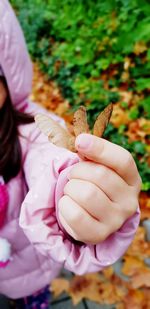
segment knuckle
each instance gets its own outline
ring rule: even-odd
[[[58,208],[60,211],[61,213],[64,208],[66,201],[66,197],[64,194],[59,200],[58,204]]]
[[[112,226],[110,223],[111,228],[110,231],[111,233],[116,231],[121,227],[123,223],[123,219],[121,215],[120,214],[120,213],[116,214],[112,219]]]
[[[93,232],[93,236],[91,233],[90,238],[90,242],[94,244],[97,244],[103,241],[109,236],[108,225],[105,223],[99,222],[99,227],[95,232],[94,234]]]
[[[125,155],[123,165],[124,163],[124,167],[128,168],[128,169],[133,167],[134,163],[134,162],[133,158],[130,152],[126,150],[125,151]]]
[[[98,180],[101,182],[102,180],[105,181],[103,180],[108,179],[108,169],[104,166],[99,166],[97,169],[96,173],[97,173]]]
[[[69,195],[63,195],[60,199],[58,204],[58,208],[60,212],[63,216],[65,218],[67,219],[68,224],[74,228],[78,228],[79,224],[79,222],[82,222],[83,220],[83,214],[81,210],[79,209],[81,208],[75,207],[73,208],[73,212],[71,212],[70,216],[69,214],[69,219],[68,217],[66,218],[67,214],[66,209],[68,209],[68,205],[69,205],[71,201],[70,197],[67,196]]]
[[[70,180],[78,176],[78,174],[81,174],[79,173],[80,169],[80,162],[76,163],[73,167],[72,165],[71,169],[69,173],[69,176]]]
[[[88,202],[89,200],[93,200],[93,199],[97,193],[97,191],[93,184],[91,183],[87,183],[86,185],[86,189],[84,190],[83,195],[84,202]]]
[[[138,200],[136,199],[131,199],[128,205],[126,205],[125,210],[127,217],[131,217],[136,211],[138,207]]]
[[[73,180],[69,180],[65,186],[64,189],[64,193],[67,194],[70,190],[71,189]]]
[[[89,244],[95,245],[100,243],[104,241],[111,233],[110,228],[109,230],[108,225],[104,224],[100,224],[99,229],[99,231],[95,231],[95,232],[93,231],[88,237],[88,239],[84,237],[80,240]]]
[[[72,191],[73,193],[77,185],[77,180],[76,179],[72,179],[68,181],[64,188],[64,192],[65,194],[72,195]]]
[[[142,188],[142,180],[139,174],[137,172],[137,177],[135,181],[134,185],[130,185],[130,187],[133,193],[136,194],[137,198]]]
[[[100,242],[104,241],[111,233],[110,228],[109,230],[108,225],[104,224],[103,227],[100,228],[100,232],[96,240],[97,243]]]
[[[78,226],[79,222],[82,222],[82,214],[77,208],[75,212],[74,210],[74,214],[70,220],[71,225],[75,227]]]

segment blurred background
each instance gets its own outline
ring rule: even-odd
[[[114,108],[110,123],[105,132],[105,137],[113,142],[123,146],[131,152],[137,164],[143,182],[140,196],[141,216],[141,222],[134,240],[127,252],[119,262],[100,273],[80,277],[62,274],[62,278],[53,281],[52,289],[57,297],[64,291],[71,296],[74,305],[86,300],[91,305],[90,301],[100,304],[105,308],[104,304],[113,306],[112,308],[123,309],[150,308],[150,193],[150,55],[150,2],[146,0],[85,0],[10,0],[21,23],[33,62],[34,70],[32,100],[43,105],[48,109],[53,111],[65,119],[71,130],[72,114],[81,104],[86,106],[88,113],[88,119],[91,127],[99,112],[112,101]],[[85,307],[89,308],[101,308],[99,307]]]

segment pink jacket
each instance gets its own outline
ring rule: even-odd
[[[69,237],[65,231],[60,227],[57,216],[57,205],[60,198],[63,194],[63,188],[67,181],[67,175],[70,168],[74,164],[79,160],[77,155],[66,150],[55,146],[49,143],[44,135],[40,134],[34,123],[29,125],[20,126],[20,140],[23,156],[23,160],[22,169],[18,175],[8,183],[7,188],[9,192],[9,205],[7,214],[6,223],[0,231],[0,237],[5,238],[11,243],[12,251],[12,259],[5,268],[0,268],[0,293],[4,294],[12,298],[17,298],[29,295],[43,287],[51,281],[59,272],[62,267],[79,274],[83,274],[89,272],[99,271],[104,267],[113,263],[125,252],[132,240],[139,222],[139,211],[124,224],[120,230],[113,234],[105,241],[97,245],[92,245],[80,244]],[[31,63],[26,48],[22,33],[14,14],[7,0],[0,0],[0,65],[3,71],[7,81],[13,104],[19,109],[27,105],[26,111],[34,114],[38,111],[39,107],[32,103],[28,102],[28,96],[31,91],[32,69]],[[56,116],[50,115],[55,118],[60,121]]]

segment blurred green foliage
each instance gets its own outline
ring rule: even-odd
[[[105,0],[101,1],[97,0],[22,0],[11,0],[22,26],[27,42],[30,53],[35,60],[38,60],[41,68],[50,78],[55,80],[61,88],[64,97],[68,99],[74,110],[81,104],[87,105],[89,120],[91,125],[100,111],[110,102],[117,102],[119,99],[119,88],[125,84],[126,91],[131,91],[140,96],[142,93],[142,99],[137,102],[135,106],[131,106],[129,114],[130,118],[134,120],[140,117],[150,118],[150,99],[149,95],[150,89],[150,4],[149,0]],[[143,180],[143,190],[150,190],[150,168],[147,163],[146,144],[139,141],[129,143],[128,138],[124,134],[126,127],[122,126],[118,129],[114,128],[110,123],[105,135],[114,142],[121,145],[130,151],[133,155],[136,161]],[[129,76],[128,80],[124,81],[123,74],[125,70],[125,58],[130,58],[132,65],[127,69]],[[105,71],[108,77],[106,88],[105,81],[101,77]],[[120,102],[124,108],[128,108],[127,102]],[[116,69],[115,75],[110,73]],[[146,136],[149,144],[150,137]]]

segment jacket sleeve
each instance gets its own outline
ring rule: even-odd
[[[29,190],[21,207],[20,220],[20,225],[28,238],[41,253],[61,264],[62,266],[71,271],[78,274],[83,274],[87,272],[93,272],[101,270],[104,267],[112,264],[122,256],[130,244],[133,238],[139,223],[139,210],[137,210],[136,214],[126,221],[119,231],[114,233],[101,243],[96,245],[89,245],[77,242],[70,237],[63,229],[59,223],[57,212],[57,207],[59,199],[63,196],[63,189],[68,180],[67,179],[67,175],[72,165],[76,164],[79,160],[77,155],[65,149],[59,148],[49,143],[46,138],[40,135],[35,135],[31,143],[24,160],[24,171],[26,180]]]

